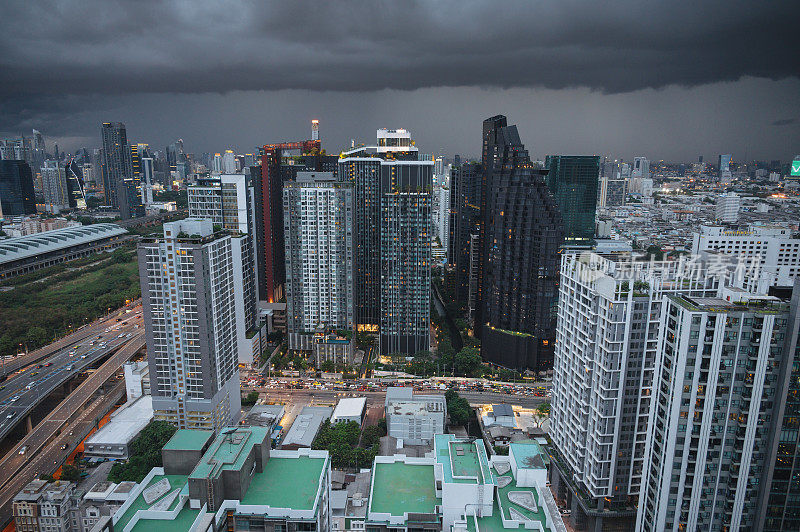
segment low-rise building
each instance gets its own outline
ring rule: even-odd
[[[325,362],[331,362],[338,366],[347,365],[352,365],[354,357],[354,343],[352,339],[340,336],[336,334],[323,334],[319,335],[315,335],[313,343],[313,354],[316,367],[318,368]]]
[[[70,532],[74,530],[72,526],[70,511],[73,505],[72,495],[75,485],[68,482],[55,482],[51,483],[41,480],[34,480],[15,496],[12,502],[12,512],[15,522],[16,531],[25,532]]]
[[[127,459],[129,455],[129,445],[153,418],[152,396],[146,395],[126,404],[111,417],[107,424],[87,439],[84,445],[84,455],[89,458]]]
[[[128,362],[123,365],[123,369],[126,388],[127,401],[131,402],[144,395],[150,395],[150,378],[147,360],[141,361]]]
[[[333,409],[329,407],[316,407],[306,406],[294,420],[291,427],[282,442],[281,449],[296,449],[306,447],[310,448],[323,423],[332,417]]]
[[[508,404],[493,404],[490,411],[482,417],[485,427],[500,426],[511,428],[516,428],[516,418],[512,406]]]
[[[443,395],[414,395],[411,387],[391,387],[386,390],[385,407],[385,413],[388,435],[399,440],[403,440],[403,445],[427,445],[431,443],[435,434],[444,433],[446,417],[446,402]]]
[[[343,398],[339,400],[333,412],[330,423],[335,424],[341,422],[354,421],[361,425],[366,411],[366,397],[356,397],[354,398]]]
[[[152,469],[123,506],[119,508],[109,523],[98,527],[101,531],[118,532],[133,532],[168,529],[174,532],[220,530],[236,530],[313,531],[326,532],[330,530],[330,460],[327,452],[304,449],[294,451],[270,450],[270,430],[264,427],[231,427],[222,429],[210,444],[208,431],[186,430],[178,431],[162,453],[164,467]],[[205,448],[189,473],[182,473],[195,457],[197,450]]]

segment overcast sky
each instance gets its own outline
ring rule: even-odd
[[[424,153],[479,154],[481,119],[501,113],[517,124],[530,153],[593,153],[627,157],[642,154],[654,159],[689,160],[730,152],[736,160],[789,158],[800,151],[800,1],[593,2],[573,0],[509,2],[438,1],[434,2],[265,2],[77,0],[73,1],[4,0],[0,20],[0,136],[17,135],[36,127],[63,149],[98,146],[100,121],[125,121],[130,139],[160,148],[180,136],[189,152],[217,151],[230,147],[245,153],[262,143],[308,138],[310,118],[320,118],[324,146],[334,153],[354,139],[370,142],[378,127],[409,127]]]

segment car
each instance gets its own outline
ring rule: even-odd
[[[35,376],[39,374],[39,373],[40,372],[36,371],[32,373],[31,376]]]
[[[49,367],[53,365],[53,363],[51,362],[49,362],[45,364],[45,367]]]
[[[10,412],[6,417],[7,420],[11,420],[12,419],[16,416],[16,412]]]
[[[61,450],[66,450],[67,448],[67,444],[65,443],[66,444],[62,444],[60,447]]]
[[[18,395],[14,395],[16,396],[12,397],[11,402],[15,402],[19,400],[20,398],[20,396]]]
[[[28,448],[28,446],[22,446],[18,452],[18,454],[23,455],[25,454]]]

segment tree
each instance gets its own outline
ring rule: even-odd
[[[132,481],[140,483],[153,467],[162,467],[161,450],[178,429],[167,421],[151,421],[131,443],[129,448],[130,456],[126,462],[115,462],[109,473],[108,480],[112,482]]]
[[[482,361],[479,350],[474,347],[465,347],[455,355],[454,364],[456,373],[459,375],[475,377],[479,377],[482,373]]]
[[[542,402],[537,408],[538,411],[543,415],[548,416],[550,413],[551,407],[550,403],[546,402]]]
[[[451,389],[445,393],[445,398],[450,419],[452,425],[467,425],[471,420],[473,413],[468,401],[461,397],[456,391]]]
[[[651,245],[646,249],[646,253],[649,258],[653,258],[658,261],[663,260],[664,254],[660,247],[656,245]]]
[[[334,372],[336,368],[335,367],[335,363],[330,360],[326,360],[321,363],[320,369],[325,372]]]
[[[249,392],[247,396],[241,401],[242,406],[247,406],[254,405],[257,401],[259,397],[259,393],[256,390]]]
[[[80,469],[73,464],[65,464],[62,468],[60,479],[62,480],[76,482],[80,479],[81,473]]]

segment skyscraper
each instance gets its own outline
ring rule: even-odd
[[[200,428],[217,430],[236,421],[241,407],[240,400],[236,324],[237,283],[232,239],[247,237],[214,230],[211,219],[189,218],[181,221],[164,223],[164,237],[151,237],[138,244],[138,258],[152,395],[156,419],[169,421],[181,428]]]
[[[598,196],[599,156],[573,156],[555,155],[546,157],[545,165],[549,170],[547,177],[547,182],[562,215],[564,227],[564,247],[590,247],[594,238],[596,209]]]
[[[472,237],[478,240],[480,231],[481,180],[482,170],[479,163],[465,162],[458,164],[454,164],[451,170],[450,185],[450,214],[448,248],[448,266],[454,277],[454,290],[456,298],[461,305],[466,305],[469,301],[473,302],[468,306],[470,318],[474,318],[475,304],[477,297],[477,270],[472,267],[473,262],[478,268],[480,264],[480,249],[473,254],[471,250]]]
[[[430,270],[432,231],[431,219],[433,160],[421,160],[408,130],[393,130],[377,130],[377,147],[352,149],[339,159],[338,180],[352,183],[354,191],[355,227],[355,318],[358,329],[380,333],[380,353],[403,353],[412,354],[429,349]]]
[[[783,402],[777,395],[782,368],[786,369],[787,346],[796,347],[795,328],[789,324],[789,304],[780,298],[739,289],[722,289],[716,298],[670,296],[665,301],[663,331],[660,338],[653,393],[653,403],[637,522],[639,531],[690,530],[763,530],[758,514],[759,502],[772,487],[765,482],[771,464],[766,461],[768,450],[775,447],[770,439],[781,432],[769,430],[778,421],[775,411],[776,402]],[[787,435],[783,450],[789,452],[791,435]]]
[[[128,145],[126,129],[123,123],[115,122],[113,123],[103,123],[101,129],[103,156],[103,182],[106,204],[114,208],[119,208],[123,219],[130,219],[130,214],[124,180],[132,177],[132,173],[130,157],[130,149]]]
[[[732,161],[732,154],[721,154],[718,158],[718,177],[720,181],[729,181],[732,175],[730,166]]]
[[[236,163],[236,158],[234,152],[231,150],[226,150],[222,157],[222,173],[229,174],[233,174],[237,172]]]
[[[64,167],[57,160],[46,160],[41,170],[45,210],[51,213],[57,214],[64,210],[69,208],[69,192],[67,186],[67,179]]]
[[[31,167],[23,160],[0,160],[0,219],[5,217],[31,215],[36,213],[36,202]]]
[[[542,370],[551,367],[555,336],[555,309],[558,288],[559,250],[563,240],[563,227],[560,213],[545,183],[546,171],[535,168],[519,136],[516,126],[505,126],[505,117],[494,117],[484,122],[484,158],[489,167],[483,167],[486,184],[484,201],[486,208],[484,216],[481,309],[481,354],[485,360],[510,368]],[[487,122],[496,129],[487,129]]]
[[[557,329],[552,393],[551,430],[554,460],[551,469],[551,481],[558,498],[565,499],[572,511],[570,520],[579,530],[631,529],[635,521],[635,506],[642,484],[646,439],[657,358],[663,299],[668,294],[685,293],[702,297],[716,294],[720,279],[706,275],[706,269],[689,261],[635,262],[625,255],[607,258],[589,252],[564,254],[561,263]]]
[[[187,188],[188,204],[190,217],[212,220],[213,225],[236,236],[231,241],[234,277],[236,326],[238,359],[240,363],[252,364],[260,351],[259,339],[253,336],[262,329],[257,314],[257,284],[255,230],[254,192],[245,175],[240,174],[222,175],[215,179],[204,179]]]
[[[65,166],[67,188],[69,205],[70,208],[85,209],[86,207],[85,182],[81,165],[77,164],[74,158],[70,158]]]
[[[296,180],[285,183],[283,188],[284,204],[284,235],[286,250],[286,279],[287,323],[289,331],[289,349],[311,350],[311,333],[334,329],[354,329],[353,228],[353,192],[351,183],[336,182],[332,172],[299,172]]]

